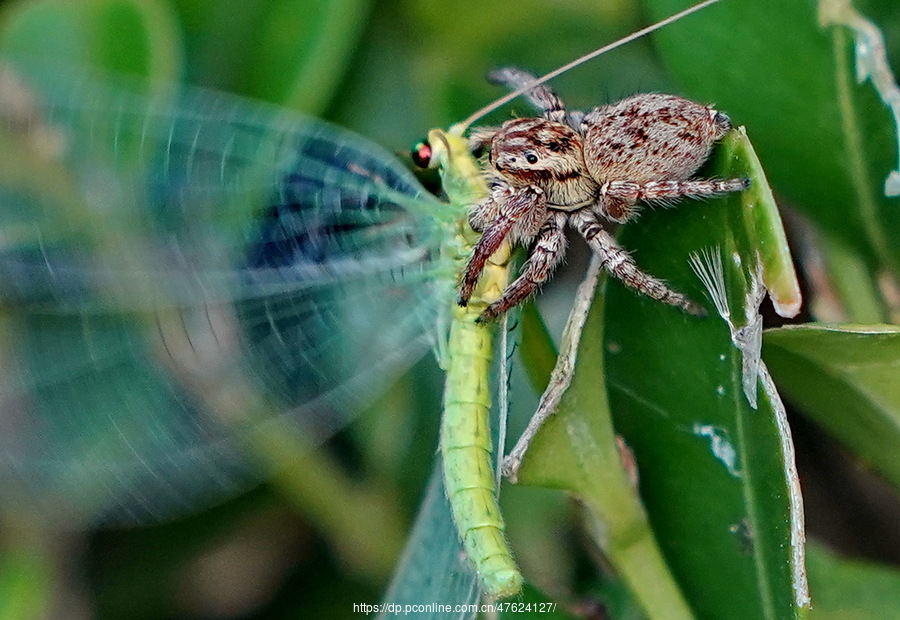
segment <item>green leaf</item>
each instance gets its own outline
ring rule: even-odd
[[[0,617],[24,620],[36,620],[47,617],[48,605],[53,588],[52,567],[52,559],[39,542],[37,532],[20,532],[16,533],[15,538],[9,537],[0,554]]]
[[[713,177],[736,178],[745,177],[751,179],[751,186],[740,195],[731,197],[730,201],[736,204],[738,197],[742,207],[731,211],[727,231],[723,231],[723,236],[732,236],[735,247],[744,257],[748,257],[753,269],[759,268],[761,282],[765,287],[778,313],[786,318],[798,315],[802,302],[800,290],[777,205],[760,162],[746,134],[746,128],[742,127],[725,138],[719,146],[706,174]],[[734,319],[741,325],[747,320],[747,316]],[[738,296],[738,303],[744,300]]]
[[[736,123],[746,125],[778,193],[803,212],[826,232],[862,253],[869,263],[877,262],[899,274],[900,248],[887,232],[900,229],[900,211],[897,199],[884,196],[885,180],[897,164],[896,128],[890,110],[883,104],[871,83],[855,83],[854,31],[834,24],[845,19],[850,3],[836,0],[813,2],[783,2],[779,0],[727,0],[658,33],[657,40],[665,62],[691,98],[716,103],[718,108],[727,112]],[[677,0],[646,0],[652,18],[660,18],[684,6]],[[893,3],[887,0],[869,2],[876,18]]]
[[[884,321],[888,315],[885,302],[882,298],[877,279],[878,274],[873,271],[863,255],[842,241],[835,238],[823,237],[820,249],[824,260],[828,283],[824,283],[823,290],[814,291],[813,303],[809,309],[811,315],[821,320],[846,320],[858,323],[878,323]],[[835,299],[840,302],[841,308],[829,307],[829,302]],[[835,291],[837,295],[830,295],[826,287],[830,285]],[[818,283],[812,279],[813,286]]]
[[[330,99],[350,60],[368,13],[369,3],[356,0],[281,0],[261,2],[206,0],[175,0],[186,27],[193,65],[190,70],[192,80],[273,102],[314,114],[321,112]]]
[[[272,3],[254,54],[257,70],[248,76],[248,92],[263,99],[281,102],[289,107],[315,113],[324,107],[348,64],[368,11],[368,3],[357,0],[323,0],[299,3],[294,0],[282,0]]]
[[[803,577],[802,525],[791,443],[780,402],[758,360],[753,337],[762,329],[753,292],[758,285],[756,274],[780,294],[784,308],[797,308],[796,284],[776,208],[746,136],[736,130],[724,142],[711,165],[701,172],[702,177],[750,176],[752,190],[703,203],[684,201],[677,209],[648,211],[636,225],[626,227],[620,240],[643,269],[666,280],[675,288],[698,300],[705,294],[687,262],[690,255],[705,252],[708,271],[718,267],[722,274],[717,307],[708,318],[697,318],[638,296],[613,280],[607,286],[607,328],[605,342],[610,398],[617,430],[634,452],[640,476],[640,491],[663,554],[698,618],[798,618],[807,599]]]
[[[480,105],[505,93],[482,79],[488,72],[500,66],[519,66],[539,74],[553,69],[607,42],[614,40],[639,28],[642,16],[633,3],[580,0],[549,4],[538,0],[496,0],[492,2],[462,2],[457,5],[452,19],[448,19],[445,7],[439,3],[412,3],[411,10],[417,32],[421,32],[424,43],[418,65],[426,81],[422,90],[434,112],[429,122],[443,124],[457,122],[470,114]],[[619,50],[605,68],[598,66],[561,76],[553,85],[573,108],[598,105],[598,96],[626,94],[634,88],[632,77],[639,74],[643,88],[651,90],[663,88],[667,83],[656,62],[649,41],[645,39]],[[521,115],[531,114],[530,105],[520,100],[512,105]]]
[[[900,487],[900,393],[900,383],[897,378],[900,367],[900,327],[891,325],[843,325],[809,324],[766,331],[764,339],[764,357],[778,385],[798,408],[850,448],[855,454]]]
[[[539,0],[499,0],[488,3],[468,0],[455,4],[451,16],[441,2],[393,2],[393,10],[373,10],[371,22],[342,89],[342,97],[335,99],[333,113],[341,124],[350,126],[386,145],[404,149],[424,135],[429,127],[445,127],[463,119],[487,102],[506,93],[503,88],[487,83],[485,75],[499,66],[519,66],[536,73],[548,71],[602,44],[624,35],[640,26],[642,17],[634,0],[613,3],[584,0],[550,3]],[[629,45],[599,62],[560,77],[553,85],[572,108],[590,108],[606,100],[634,92],[639,79],[640,88],[665,91],[668,83],[655,58],[649,38]],[[488,124],[509,118],[509,109],[519,116],[533,113],[529,104],[521,100],[481,122]]]
[[[900,604],[900,571],[873,563],[843,559],[819,545],[811,545],[808,549],[809,577],[815,603],[809,615],[809,620],[867,620],[896,617]]]
[[[694,617],[678,589],[661,555],[628,472],[621,461],[604,386],[604,351],[598,344],[603,341],[604,315],[602,300],[594,300],[578,348],[578,358],[574,376],[554,415],[546,421],[527,452],[517,479],[524,484],[563,489],[572,492],[584,503],[592,520],[590,530],[598,547],[603,550],[650,618],[663,620],[690,619]],[[523,316],[524,333],[540,342],[524,344],[523,355],[533,355],[547,349],[537,336],[547,333],[534,323],[536,315],[529,312]],[[540,365],[540,360],[526,359],[526,367]]]
[[[27,58],[58,62],[62,59],[71,67],[88,66],[111,72],[135,74],[151,81],[171,81],[179,75],[181,60],[177,25],[164,4],[141,2],[137,0],[87,0],[75,3],[62,0],[37,0],[16,4],[2,16],[3,29],[0,35],[0,49],[7,54]]]

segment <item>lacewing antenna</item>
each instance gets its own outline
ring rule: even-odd
[[[684,10],[624,37],[616,41],[591,52],[572,61],[538,78],[481,108],[456,126],[464,129],[480,118],[527,92],[536,86],[540,85],[594,58],[644,36],[667,25],[718,2],[720,0],[705,0]]]

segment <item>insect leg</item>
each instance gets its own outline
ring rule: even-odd
[[[529,252],[529,257],[523,266],[520,275],[504,292],[500,299],[491,304],[478,318],[478,323],[492,320],[528,297],[543,283],[548,279],[554,269],[565,255],[566,243],[564,228],[567,215],[563,212],[551,211],[539,232]]]
[[[565,105],[556,93],[545,85],[540,85],[524,93],[532,104],[542,111],[544,119],[566,124],[567,114]],[[535,76],[523,70],[513,67],[506,67],[491,72],[487,79],[493,83],[503,85],[512,90],[517,90],[535,80]]]
[[[533,185],[515,190],[509,187],[498,190],[475,210],[470,218],[473,228],[477,230],[484,228],[482,236],[475,247],[471,258],[464,272],[461,284],[458,303],[462,306],[467,305],[486,262],[499,247],[517,222],[528,212],[535,209],[543,211],[545,200],[541,190]],[[492,221],[486,228],[480,225],[486,214]]]
[[[669,288],[665,282],[648,274],[640,269],[629,254],[622,248],[611,234],[603,228],[601,224],[590,211],[582,210],[572,215],[572,224],[584,238],[594,252],[598,254],[603,261],[603,268],[630,288],[651,298],[683,309],[692,314],[699,315],[706,314],[704,309],[681,294]]]

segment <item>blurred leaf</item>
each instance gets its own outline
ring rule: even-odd
[[[900,396],[898,373],[900,367],[900,327],[889,325],[843,325],[810,324],[767,331],[764,338],[764,356],[779,386],[796,406],[850,448],[856,456],[877,469],[900,488]]]
[[[271,4],[264,29],[258,39],[254,65],[259,68],[248,75],[248,93],[263,99],[280,102],[289,107],[315,113],[323,108],[345,70],[367,13],[368,3],[357,0],[324,0],[300,2],[293,0],[280,0]]]
[[[411,12],[419,31],[424,33],[424,49],[417,65],[424,81],[422,91],[433,114],[430,122],[444,125],[461,120],[482,104],[505,93],[485,81],[484,75],[499,66],[517,65],[539,74],[551,70],[585,53],[638,28],[642,17],[633,2],[624,0],[597,2],[593,0],[574,0],[563,3],[548,3],[537,0],[494,0],[488,3],[469,0],[456,4],[453,18],[449,20],[444,5],[437,3],[413,3]],[[632,44],[585,68],[560,77],[554,84],[572,108],[597,106],[598,98],[613,99],[632,93],[633,85],[628,83],[636,74],[646,90],[660,89],[667,83],[653,57],[649,41],[645,40]],[[511,105],[523,115],[532,112],[527,103],[520,101]]]
[[[274,432],[258,433],[257,441],[252,442],[253,457],[272,471],[272,484],[295,508],[299,508],[330,542],[349,573],[378,582],[391,573],[397,556],[402,548],[407,524],[397,515],[395,498],[388,488],[371,482],[354,480],[327,451],[318,449],[302,433],[289,428],[282,428]],[[365,511],[365,519],[360,518],[361,511]]]
[[[879,275],[873,271],[863,255],[842,240],[832,237],[822,237],[820,246],[828,279],[819,287],[815,278],[811,278],[811,288],[814,296],[809,311],[813,317],[821,319],[823,313],[832,320],[836,318],[858,323],[880,323],[888,318],[877,279]],[[841,308],[828,309],[827,302],[835,296],[839,301]],[[830,295],[827,289],[831,285],[836,291],[837,295]],[[821,309],[816,307],[824,301],[827,307]]]
[[[598,596],[607,612],[609,617],[618,620],[647,620],[647,616],[637,604],[633,597],[621,580],[613,576],[604,576],[598,590]]]
[[[51,559],[36,538],[37,532],[16,532],[16,539],[8,537],[4,546],[0,552],[0,617],[19,620],[37,620],[47,617],[48,606],[53,586]]]
[[[809,578],[815,603],[808,616],[809,620],[867,620],[895,618],[900,608],[900,570],[867,562],[844,559],[832,553],[820,545],[810,545],[808,557]]]
[[[262,28],[269,0],[170,0],[172,5],[180,20],[184,33],[184,43],[187,61],[185,78],[188,83],[238,93],[244,71],[244,62],[249,56],[248,50]]]
[[[268,1],[174,0],[188,31],[188,43],[194,62],[189,74],[197,81],[314,114],[320,113],[329,100],[348,64],[362,30],[369,3],[356,0],[282,0]]]
[[[110,529],[95,533],[91,538],[91,547],[95,552],[87,569],[92,589],[96,592],[95,617],[105,619],[126,618],[135,619],[140,609],[140,618],[157,618],[165,616],[191,563],[211,554],[216,545],[233,537],[243,522],[251,518],[254,510],[259,511],[271,510],[275,502],[270,489],[264,486],[216,506],[204,512],[153,527],[120,530]]]
[[[587,555],[582,547],[571,544],[572,530],[578,526],[572,510],[576,506],[567,495],[558,491],[523,485],[506,485],[502,490],[501,504],[508,537],[523,574],[527,575],[528,582],[546,592],[555,593],[571,591],[577,571],[578,561]]]
[[[539,0],[493,0],[488,3],[472,0],[455,3],[451,14],[443,3],[384,0],[375,12],[339,99],[335,99],[336,119],[396,150],[405,149],[433,127],[444,127],[463,119],[483,104],[506,93],[485,80],[486,73],[499,66],[516,65],[537,73],[551,69],[639,27],[641,17],[634,0],[595,1],[585,0],[550,3]],[[648,39],[634,43],[585,68],[560,77],[553,85],[572,107],[592,107],[604,101],[633,93],[637,84],[648,90],[664,90],[668,82],[657,62]],[[521,115],[532,112],[529,105],[520,100],[510,107]],[[509,118],[508,110],[492,118]]]
[[[612,279],[607,286],[606,364],[616,428],[634,452],[640,475],[640,491],[662,551],[698,618],[798,618],[805,596],[802,574],[802,533],[797,515],[799,508],[792,452],[778,396],[768,387],[752,341],[762,328],[755,301],[747,301],[758,269],[763,269],[762,280],[786,291],[797,291],[791,264],[783,241],[780,220],[748,141],[736,130],[718,150],[711,165],[701,172],[702,177],[751,176],[752,190],[703,203],[685,201],[675,210],[657,210],[644,214],[638,224],[626,226],[621,238],[643,269],[664,279],[696,300],[704,294],[687,261],[690,254],[705,252],[708,268],[722,269],[722,287],[730,324],[713,316],[699,319],[632,293]],[[749,397],[759,400],[756,409],[750,405]],[[799,302],[788,294],[788,306]],[[756,372],[765,387],[760,390]]]
[[[2,17],[3,29],[0,35],[0,46],[5,53],[20,57],[66,63],[71,67],[85,66],[98,68],[109,72],[135,74],[152,81],[173,81],[180,71],[181,53],[177,26],[172,15],[163,3],[150,3],[137,0],[83,0],[76,2],[61,0],[36,0],[12,5]]]
[[[869,84],[855,84],[853,33],[842,27],[823,27],[816,9],[835,3],[770,0],[728,0],[661,31],[656,37],[667,65],[693,99],[714,102],[736,122],[747,126],[776,190],[818,224],[822,229],[898,273],[900,246],[891,242],[887,231],[900,229],[899,201],[883,196],[885,179],[897,160],[896,130],[890,113]],[[646,0],[652,18],[659,18],[682,7],[680,0]],[[870,2],[870,8],[891,6],[891,1]]]

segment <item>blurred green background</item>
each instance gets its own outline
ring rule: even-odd
[[[3,2],[0,26],[17,24],[5,45],[160,80],[178,80],[292,107],[354,130],[406,159],[405,150],[434,126],[446,127],[502,93],[482,79],[489,70],[509,63],[540,73],[686,6],[685,2],[492,0],[474,2],[325,0],[173,0],[169,3],[114,0]],[[17,532],[8,532],[0,589],[26,600],[50,601],[58,618],[299,618],[354,617],[353,604],[379,601],[426,482],[436,445],[440,378],[430,358],[309,462],[307,474],[335,487],[333,513],[292,494],[290,484],[264,485],[218,507],[174,523],[134,530],[36,534],[33,546]],[[844,7],[838,2],[723,0],[723,4],[653,37],[636,42],[557,79],[553,85],[572,108],[587,108],[640,91],[674,92],[716,105],[748,129],[782,207],[806,294],[805,313],[798,319],[880,324],[898,322],[900,201],[882,196],[883,179],[897,166],[896,126],[870,85],[855,85],[851,29],[822,25],[821,11]],[[846,556],[865,559],[865,564],[845,564],[819,549],[809,563],[817,607],[811,618],[900,618],[900,574],[900,542],[897,453],[900,442],[900,350],[894,339],[876,344],[887,350],[877,378],[864,386],[847,381],[838,355],[832,369],[809,353],[824,345],[817,334],[811,344],[767,340],[774,377],[805,416],[792,415],[810,534]],[[571,506],[559,492],[514,488],[504,496],[512,541],[529,579],[566,602],[576,617],[640,618],[624,590],[612,578],[600,579]],[[555,279],[540,304],[547,322],[558,331],[585,256],[574,249],[569,268]],[[895,74],[900,66],[900,6],[887,0],[868,0],[857,7],[883,29]],[[860,413],[834,399],[809,396],[826,380],[851,402],[862,403]],[[517,404],[526,412],[534,399],[522,383]],[[366,506],[384,506],[377,529],[367,517]],[[514,102],[513,113],[529,114],[526,103]],[[866,353],[872,342],[846,344]]]

